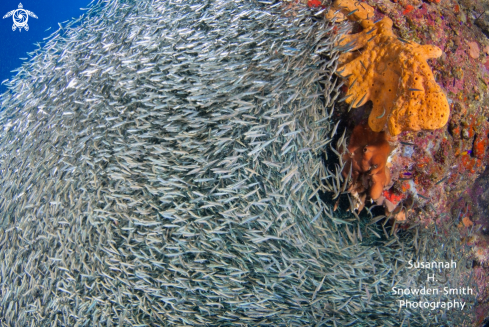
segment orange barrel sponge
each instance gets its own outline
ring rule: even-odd
[[[391,151],[391,147],[387,141],[385,132],[373,132],[366,123],[355,127],[351,136],[347,153],[344,158],[347,162],[342,173],[344,177],[348,176],[351,168],[352,184],[349,190],[350,192],[359,194],[368,192],[369,197],[376,201],[380,197],[385,186],[389,184],[391,180],[390,172],[386,165],[388,157]]]
[[[392,20],[385,17],[376,23],[370,20],[362,20],[361,24],[363,28],[362,32],[345,36],[338,45],[344,52],[339,58],[340,62],[337,73],[341,76],[348,79],[348,89],[346,102],[351,104],[354,108],[362,105],[371,99],[373,107],[368,120],[369,125],[373,131],[378,132],[382,131],[387,123],[390,134],[394,136],[404,131],[432,130],[441,128],[448,122],[449,114],[449,107],[447,99],[441,88],[436,82],[432,72],[426,61],[427,59],[440,57],[442,53],[441,49],[432,45],[422,45],[399,38],[392,32]]]

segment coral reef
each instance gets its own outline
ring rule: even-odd
[[[406,44],[430,44],[440,49],[442,54],[435,60],[430,60],[433,78],[445,92],[451,115],[445,127],[435,130],[403,131],[397,135],[398,145],[389,164],[392,177],[392,188],[384,191],[381,199],[388,212],[394,212],[394,218],[400,218],[395,213],[406,207],[405,227],[420,224],[433,233],[434,237],[447,234],[459,239],[460,247],[455,249],[461,258],[474,261],[474,278],[479,286],[478,305],[474,310],[478,316],[474,325],[481,326],[489,311],[489,293],[487,285],[489,280],[488,247],[489,223],[488,219],[489,179],[488,159],[489,107],[488,91],[489,79],[489,40],[484,36],[489,34],[489,1],[449,0],[424,2],[419,0],[406,0],[380,1],[366,0],[374,9],[374,19],[389,18],[392,22],[392,30],[401,37],[397,41]],[[371,31],[370,36],[377,31],[367,27],[362,29],[356,27],[354,35],[342,42],[345,50],[354,50],[350,41]],[[346,100],[354,108],[367,102],[367,96],[360,102],[365,93],[358,84],[360,79],[353,84],[360,91]],[[357,122],[367,118],[370,113],[368,104],[349,114]],[[368,66],[362,58],[362,62],[354,68],[359,69],[366,75]],[[343,77],[351,73],[340,69]],[[348,76],[349,82],[353,83],[354,77]],[[348,95],[352,94],[351,90],[344,88]],[[378,115],[383,114],[383,108]]]
[[[448,122],[449,114],[449,106],[445,95],[435,80],[432,71],[425,60],[439,57],[442,53],[439,47],[429,45],[420,45],[397,37],[392,30],[392,20],[386,17],[376,23],[370,20],[364,20],[360,23],[364,30],[358,33],[347,36],[338,44],[349,51],[340,56],[339,72],[348,79],[349,85],[346,102],[357,108],[371,99],[373,106],[368,121],[372,130],[378,132],[384,129],[386,122],[391,135],[397,135],[403,131],[435,130],[442,127]]]
[[[337,1],[329,11],[327,17],[339,19],[347,17],[354,21],[358,21],[362,31],[342,38],[337,45],[343,52],[339,57],[338,75],[348,80],[349,85],[345,90],[345,100],[352,107],[361,107],[371,99],[372,105],[368,120],[369,129],[360,124],[353,130],[347,155],[349,161],[343,172],[345,178],[348,174],[351,167],[352,178],[349,190],[355,200],[355,208],[359,209],[363,208],[367,194],[379,204],[383,204],[389,214],[393,212],[400,200],[394,200],[391,192],[387,197],[381,193],[390,180],[390,172],[386,164],[391,148],[384,134],[378,134],[379,142],[386,142],[385,150],[380,146],[380,152],[371,158],[369,146],[376,132],[384,131],[386,124],[391,135],[396,136],[405,131],[433,130],[445,126],[448,120],[450,111],[447,99],[442,90],[435,80],[426,60],[439,57],[442,53],[439,47],[428,45],[420,45],[397,37],[392,31],[393,23],[387,16],[374,22],[369,19],[373,10],[370,6],[353,1]],[[413,148],[402,151],[410,157],[415,153]],[[416,186],[412,186],[414,195]],[[369,160],[376,160],[375,165]],[[371,172],[373,166],[378,167]],[[403,212],[402,220],[406,220]],[[404,176],[401,180],[409,179]]]
[[[489,44],[488,40],[475,23],[483,21],[485,8],[480,1],[467,0],[465,5],[452,0],[443,1],[438,4],[419,3],[411,13],[403,14],[403,8],[412,1],[402,0],[397,3],[389,1],[383,1],[375,4],[376,14],[386,14],[391,18],[398,35],[407,40],[419,43],[428,43],[438,46],[443,52],[442,56],[431,63],[433,71],[437,81],[447,93],[448,98],[459,101],[466,105],[480,101],[486,92],[489,81],[489,63],[486,50]],[[479,58],[473,58],[473,43],[477,43],[480,50]]]
[[[355,127],[352,133],[348,147],[343,159],[347,161],[342,173],[345,178],[351,173],[352,182],[349,191],[357,201],[357,209],[362,210],[367,193],[371,199],[376,200],[380,197],[385,186],[389,184],[391,179],[389,170],[386,166],[387,159],[391,151],[391,147],[386,137],[386,132],[373,132],[366,123]]]
[[[489,127],[486,106],[481,106],[471,114],[459,103],[453,103],[452,108],[452,118],[446,129],[442,129],[434,131],[408,132],[401,133],[397,138],[399,142],[397,154],[393,157],[391,169],[393,180],[392,192],[407,194],[405,198],[415,198],[411,216],[422,221],[426,224],[431,224],[437,217],[450,211],[450,207],[474,182],[480,173],[484,171],[488,157],[487,151]]]

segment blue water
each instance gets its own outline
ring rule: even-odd
[[[23,60],[18,58],[29,58],[26,53],[34,50],[38,47],[33,43],[43,42],[43,38],[47,37],[59,28],[58,24],[73,18],[77,18],[84,13],[80,8],[85,8],[90,2],[90,0],[48,0],[44,1],[32,0],[23,1],[19,0],[1,0],[0,3],[0,82],[10,78],[14,75],[11,71],[21,66]],[[18,9],[19,2],[23,4],[23,9],[33,12],[38,18],[28,17],[28,22],[29,30],[22,29],[20,33],[18,28],[12,32],[13,21],[12,16],[2,19],[1,18],[11,10]],[[0,85],[0,94],[6,91],[6,85]],[[50,30],[44,31],[49,28]]]

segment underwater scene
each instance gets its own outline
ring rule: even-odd
[[[489,1],[463,0],[126,0],[88,0],[72,10],[66,2],[40,11],[42,4],[10,2],[1,5],[0,98],[0,326],[462,326],[489,327]],[[22,49],[21,58],[13,60],[14,48]]]

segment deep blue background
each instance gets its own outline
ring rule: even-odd
[[[4,0],[0,0],[0,82],[6,79],[10,79],[15,73],[11,73],[11,71],[21,66],[23,60],[18,58],[29,58],[26,53],[34,50],[38,47],[33,44],[41,41],[59,28],[58,24],[73,18],[77,18],[84,13],[80,8],[86,8],[91,0]],[[32,12],[39,18],[28,17],[29,32],[22,29],[21,33],[17,27],[15,33],[12,29],[13,21],[12,16],[2,19],[3,16],[10,11],[17,9],[21,1],[23,8]],[[6,91],[5,85],[0,85],[0,94]],[[50,30],[44,31],[50,27]]]

